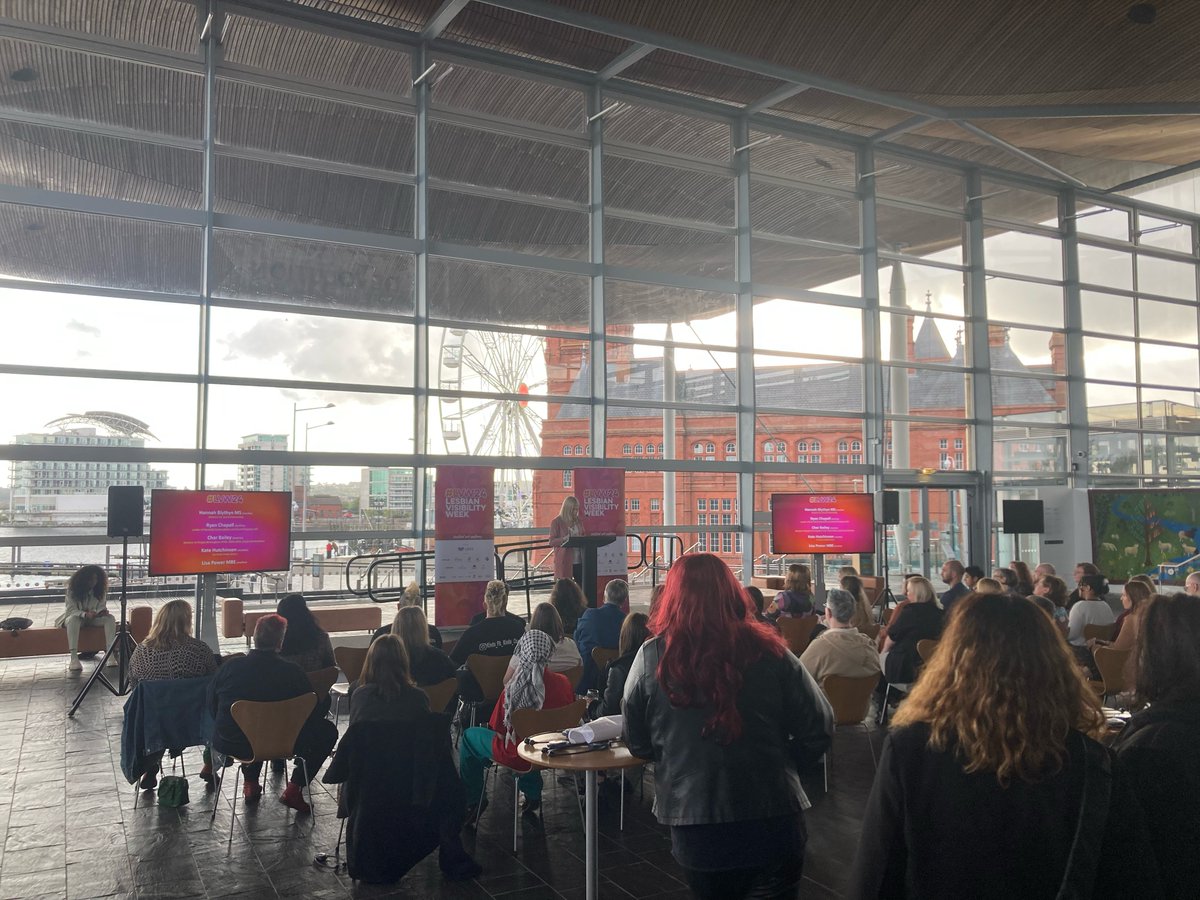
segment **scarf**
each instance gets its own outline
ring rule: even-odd
[[[541,709],[545,699],[545,687],[543,677],[543,670],[553,651],[554,644],[551,638],[540,630],[529,630],[520,639],[514,651],[513,658],[516,663],[516,668],[505,690],[504,722],[506,743],[515,743],[515,737],[511,721],[512,711],[524,709]]]

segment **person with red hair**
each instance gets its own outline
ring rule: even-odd
[[[796,896],[801,882],[806,833],[802,810],[808,806],[797,771],[818,761],[829,746],[833,728],[832,711],[816,683],[770,626],[759,621],[748,597],[727,566],[713,554],[685,554],[669,569],[664,590],[648,625],[653,636],[639,649],[626,682],[624,701],[624,738],[632,754],[655,761],[656,818],[671,827],[673,854],[682,867],[693,894],[699,897]]]

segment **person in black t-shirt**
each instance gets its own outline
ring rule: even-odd
[[[472,625],[462,634],[450,655],[451,660],[459,665],[460,694],[466,702],[477,702],[483,699],[480,687],[465,665],[469,656],[475,654],[490,656],[511,656],[517,644],[525,631],[525,621],[519,617],[507,614],[508,589],[504,581],[495,580],[488,582],[484,597],[486,618]]]

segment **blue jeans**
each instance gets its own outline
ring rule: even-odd
[[[468,803],[472,806],[477,805],[483,789],[485,763],[492,761],[492,749],[495,733],[490,729],[482,727],[467,728],[460,738],[460,773],[466,792]],[[538,769],[518,776],[517,785],[528,800],[540,800],[542,792],[542,776]]]

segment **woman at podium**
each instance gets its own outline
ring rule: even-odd
[[[572,495],[565,498],[560,509],[560,513],[551,522],[549,533],[549,542],[554,548],[554,578],[570,578],[582,586],[583,579],[581,550],[562,547],[567,540],[584,534],[577,498]]]

